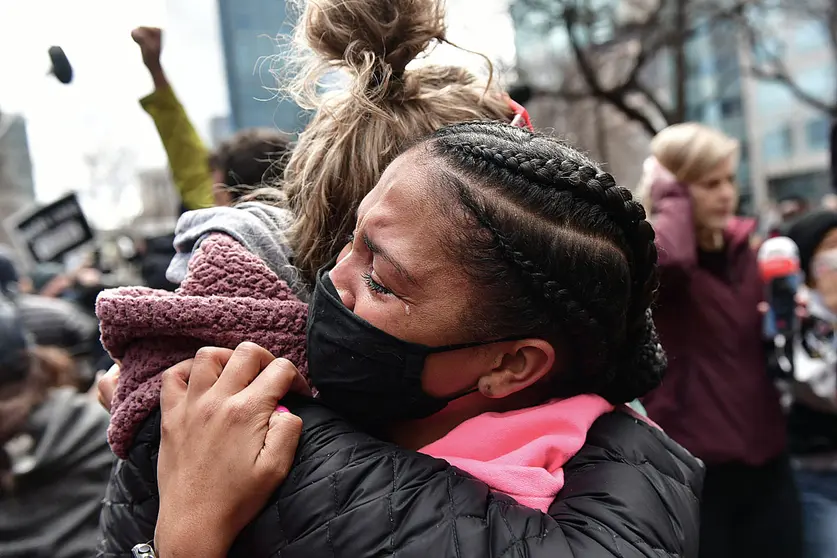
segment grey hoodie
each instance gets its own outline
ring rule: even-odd
[[[247,202],[233,207],[216,207],[186,212],[180,218],[176,226],[174,243],[177,253],[169,265],[166,275],[169,281],[179,284],[185,279],[191,255],[208,235],[217,232],[227,234],[242,244],[247,250],[261,258],[270,269],[286,282],[303,301],[307,300],[307,290],[298,270],[291,265],[292,251],[288,245],[287,232],[293,222],[293,216],[289,210],[256,202]]]

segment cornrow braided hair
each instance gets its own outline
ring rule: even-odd
[[[626,188],[617,186],[613,178],[573,148],[557,140],[508,125],[490,122],[468,122],[444,127],[429,139],[429,151],[443,159],[446,168],[438,171],[454,189],[475,227],[464,227],[472,234],[458,254],[471,275],[486,289],[493,292],[481,315],[478,335],[536,334],[553,337],[570,351],[571,371],[556,379],[557,394],[598,393],[613,403],[627,402],[650,391],[659,384],[667,364],[650,313],[658,285],[656,237],[641,205]]]

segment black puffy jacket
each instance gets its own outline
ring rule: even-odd
[[[466,558],[559,557],[612,558],[697,556],[699,504],[703,473],[700,463],[665,435],[620,411],[601,417],[590,430],[585,446],[565,467],[565,485],[547,514],[519,505],[508,497],[490,492],[487,486],[443,461],[383,442],[357,431],[328,410],[311,402],[291,407],[304,420],[304,430],[291,474],[274,494],[265,510],[241,533],[229,556],[240,557],[322,558],[388,556],[404,558]],[[104,537],[99,557],[129,557],[132,545],[152,539],[159,501],[156,486],[156,461],[159,445],[159,411],[144,424],[128,459],[115,467],[102,515]]]

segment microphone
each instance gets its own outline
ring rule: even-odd
[[[51,69],[49,73],[53,75],[63,84],[68,84],[72,81],[73,75],[73,69],[66,55],[61,47],[57,46],[51,46],[48,51],[51,63]]]
[[[768,304],[769,308],[763,319],[763,333],[768,349],[768,366],[772,374],[779,379],[791,379],[793,375],[793,341],[799,330],[800,326],[796,311],[796,294],[802,282],[798,247],[789,237],[780,236],[766,240],[759,249],[757,257],[760,273],[765,285],[765,300]]]

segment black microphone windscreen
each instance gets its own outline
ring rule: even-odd
[[[62,84],[68,84],[72,81],[73,75],[73,69],[66,55],[61,47],[57,46],[51,46],[48,51],[52,66],[52,73]]]

